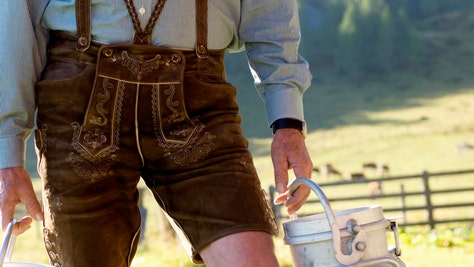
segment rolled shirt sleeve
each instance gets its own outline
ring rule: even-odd
[[[34,3],[23,0],[16,0],[14,1],[4,1],[0,10],[0,31],[0,122],[0,168],[24,166],[25,158],[25,143],[34,125],[35,98],[34,87],[37,77],[42,68],[41,57],[39,54],[38,44],[35,36],[35,32],[29,10],[29,3]],[[35,4],[40,4],[43,0],[37,0]]]
[[[303,94],[310,87],[312,77],[309,68],[309,64],[298,53],[301,36],[297,2],[293,0],[263,1],[254,0],[242,1],[242,17],[239,34],[245,45],[251,71],[255,80],[255,85],[265,104],[269,124],[273,123],[276,119],[288,117],[304,120],[303,101]]]

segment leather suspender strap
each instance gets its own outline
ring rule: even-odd
[[[76,49],[80,51],[86,51],[90,47],[91,39],[91,0],[75,0],[76,13],[76,17],[77,33],[78,38],[77,40]]]
[[[196,53],[199,58],[205,58],[209,56],[207,40],[208,36],[208,0],[196,0]]]

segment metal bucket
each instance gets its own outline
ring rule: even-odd
[[[314,182],[307,178],[297,178],[290,186],[290,195],[294,192],[299,185],[307,185],[316,193],[326,213],[306,216],[283,223],[285,235],[284,239],[286,244],[290,246],[294,267],[333,267],[346,266],[361,267],[370,266],[385,267],[390,266],[405,267],[405,265],[398,257],[401,253],[398,240],[398,228],[396,222],[384,218],[382,208],[378,206],[362,207],[334,212],[320,187]],[[396,247],[391,250],[387,250],[387,231],[393,231],[395,238]]]
[[[11,256],[13,252],[13,248],[15,243],[16,237],[16,236],[12,234],[14,225],[15,225],[16,221],[17,220],[12,220],[9,224],[5,233],[5,236],[3,240],[2,245],[0,252],[0,267],[54,267],[50,265],[31,263],[10,262]]]

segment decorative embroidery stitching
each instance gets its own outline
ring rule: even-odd
[[[164,91],[165,95],[167,95],[166,104],[167,108],[172,111],[172,115],[168,116],[166,118],[168,122],[175,122],[180,121],[180,119],[176,119],[180,117],[179,111],[174,107],[179,107],[179,101],[173,101],[174,96],[176,90],[174,85],[173,84],[169,84],[169,88],[165,90]]]
[[[45,246],[53,266],[58,267],[64,266],[61,260],[59,254],[60,256],[61,246],[57,244],[60,243],[61,239],[58,235],[56,231],[49,229],[45,227],[43,230],[44,236],[43,234]],[[55,195],[55,189],[50,183],[46,183],[44,187],[44,194],[46,198],[48,203],[45,205],[48,205],[50,212],[46,213],[50,215],[50,219],[53,223],[55,221],[57,216],[61,216],[62,207],[64,204],[60,196]]]
[[[59,214],[61,211],[64,204],[61,198],[59,197],[57,197],[53,198],[52,195],[54,195],[55,191],[53,187],[52,187],[49,183],[44,186],[45,195],[49,203],[49,207],[51,211],[51,216],[52,214],[51,220],[55,221],[55,215]]]
[[[180,136],[187,136],[195,129],[192,127],[180,127],[178,126],[176,130],[170,131],[171,135]]]
[[[44,155],[47,151],[47,146],[48,148],[47,139],[47,132],[48,128],[46,124],[43,124],[40,131],[40,139],[41,145],[39,146],[40,148],[40,150]]]
[[[173,101],[176,90],[174,85],[170,85],[169,89],[163,91],[167,97],[165,102],[168,109],[172,112],[172,116],[167,116],[166,120],[167,124],[176,124],[176,128],[170,131],[169,134],[173,136],[180,136],[184,137],[189,136],[186,142],[172,141],[166,140],[162,133],[162,127],[160,122],[161,118],[160,113],[160,89],[158,85],[154,85],[152,89],[152,109],[155,135],[159,146],[166,148],[164,155],[171,158],[177,165],[184,165],[198,162],[205,158],[215,144],[212,140],[216,137],[208,132],[203,133],[205,125],[197,119],[193,119],[187,124],[177,124],[177,122],[184,121],[185,116],[179,112],[179,101]]]
[[[253,160],[250,154],[249,154],[242,156],[239,163],[245,168],[249,170],[254,174],[257,175],[256,169],[255,168],[253,164]]]
[[[173,151],[169,148],[165,150],[165,156],[168,156],[175,161],[176,164],[181,165],[186,165],[192,163],[196,163],[204,159],[208,155],[211,150],[211,147],[215,145],[214,140],[215,136],[209,133],[210,132],[205,132],[195,143],[191,142],[183,147]],[[198,135],[197,135],[192,139],[197,139]],[[204,126],[201,127],[204,128]]]
[[[74,172],[79,176],[91,182],[93,182],[105,175],[113,164],[114,164],[116,160],[116,156],[114,155],[105,158],[96,158],[92,157],[86,158],[88,156],[80,155],[84,157],[77,156],[74,152],[71,152],[66,160],[71,163],[73,167]]]
[[[96,110],[100,117],[94,116],[88,121],[92,124],[94,124],[100,126],[105,126],[108,122],[108,118],[106,117],[108,113],[107,109],[104,108],[104,104],[108,102],[110,99],[110,89],[112,89],[114,85],[110,82],[108,78],[104,78],[103,82],[102,83],[103,93],[97,93],[98,102],[97,102],[96,106]]]
[[[104,134],[103,132],[98,129],[94,129],[93,131],[90,131],[84,135],[84,139],[87,144],[91,146],[95,149],[98,147],[102,146],[107,140],[107,138]]]
[[[95,155],[91,154],[88,149],[87,149],[80,144],[81,131],[84,129],[78,122],[71,123],[74,132],[71,145],[76,150],[79,155],[73,152],[71,152],[66,160],[72,164],[74,172],[79,176],[91,182],[93,182],[106,174],[115,162],[117,157],[111,154],[119,149],[119,130],[120,126],[122,105],[125,87],[124,82],[119,82],[117,92],[117,100],[114,106],[115,124],[111,130],[113,131],[113,139],[111,145]],[[107,141],[104,133],[97,129],[93,129],[84,135],[84,141],[94,149],[95,149],[103,145]]]
[[[186,143],[181,142],[177,141],[176,142],[168,141],[163,137],[162,132],[160,110],[160,87],[157,85],[153,85],[152,90],[152,114],[154,126],[154,131],[159,144],[161,147],[172,148],[176,148],[184,146],[188,143],[192,143],[196,136],[194,136],[204,129],[204,125],[196,125],[200,122],[197,120],[191,120],[189,124],[185,125],[180,125],[176,124],[176,128],[170,132],[171,135],[184,137],[191,136]],[[174,93],[174,85],[172,90],[165,90],[165,94],[167,95],[166,103],[168,108],[172,111],[173,115],[169,116],[166,116],[166,124],[174,124],[184,120],[183,116],[174,107],[179,107],[179,101],[173,101]],[[168,117],[173,117],[173,119],[169,119]],[[194,135],[190,136],[194,131]],[[176,119],[178,116],[180,119]]]
[[[129,56],[127,51],[122,51],[121,55],[123,59],[121,64],[125,67],[136,76],[138,80],[141,80],[142,76],[142,74],[146,74],[156,69],[159,69],[160,63],[164,63],[165,62],[161,61],[162,57],[161,55],[157,55],[152,59],[148,60],[144,60],[144,59],[143,55],[140,55],[138,59],[134,59]]]
[[[55,231],[50,230],[46,228],[43,229],[44,240],[45,246],[48,253],[50,259],[54,267],[62,267],[63,265],[62,260],[61,260],[58,252],[61,250],[59,245],[56,243],[61,242],[61,239]]]

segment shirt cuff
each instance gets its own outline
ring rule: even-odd
[[[298,91],[292,90],[281,90],[273,93],[269,96],[265,98],[265,108],[267,113],[268,125],[270,125],[278,119],[283,118],[292,118],[304,121],[303,97]]]
[[[0,139],[0,168],[19,167],[23,167],[25,163],[25,159],[26,157],[25,152],[26,146],[24,140],[20,138],[12,138],[8,139]]]

